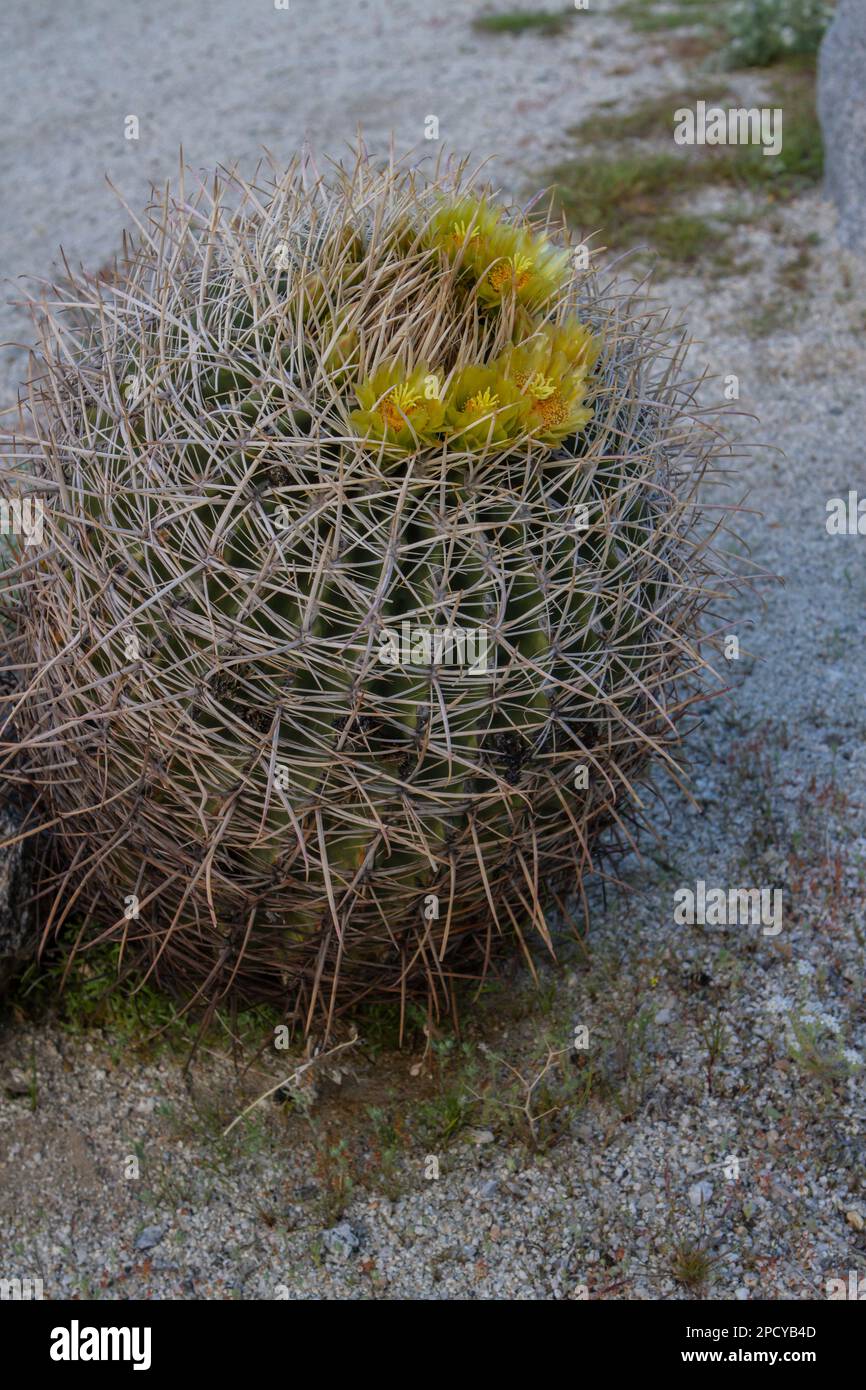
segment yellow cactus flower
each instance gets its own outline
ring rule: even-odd
[[[501,373],[497,366],[469,365],[461,370],[449,386],[446,401],[445,422],[449,431],[460,445],[481,446],[490,443],[503,443],[524,433],[520,419],[523,400],[517,386]]]
[[[409,373],[400,364],[393,362],[384,365],[357,385],[355,393],[360,407],[349,414],[354,431],[374,441],[383,441],[402,450],[410,451],[432,440],[443,421],[444,405],[440,397],[439,375],[424,363]]]
[[[451,260],[455,260],[461,252],[466,250],[469,244],[487,238],[495,228],[500,219],[499,210],[491,210],[486,199],[472,196],[467,196],[451,200],[442,200],[423,235],[425,244],[444,253]]]
[[[477,226],[473,226],[467,223],[466,219],[456,219],[453,224],[451,230],[450,241],[459,248],[463,246],[466,242],[479,235],[479,230]]]
[[[598,357],[599,345],[590,330],[575,319],[559,326],[545,325],[527,342],[508,351],[502,359],[500,369],[519,391],[523,401],[521,416],[526,431],[545,443],[555,443],[570,434],[578,432],[591,418],[592,408],[584,405],[587,377]]]
[[[427,243],[438,249],[451,261],[458,261],[466,277],[474,280],[479,301],[487,308],[497,307],[512,297],[520,305],[537,310],[555,297],[567,281],[569,269],[568,251],[555,247],[545,236],[506,221],[501,210],[491,208],[485,199],[465,197],[443,205],[433,218],[427,232]]]

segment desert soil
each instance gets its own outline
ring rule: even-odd
[[[720,399],[726,376],[738,377],[745,451],[734,493],[745,501],[738,528],[756,563],[781,579],[744,598],[724,618],[741,651],[718,675],[729,691],[710,705],[690,741],[691,800],[674,788],[622,874],[632,889],[596,897],[589,936],[533,982],[519,970],[489,995],[459,1041],[444,1032],[399,1054],[365,1039],[221,1137],[231,1119],[293,1063],[257,1063],[242,1077],[224,1056],[199,1055],[188,1072],[171,1052],[145,1058],[105,1030],[72,1031],[8,1011],[0,1044],[0,1276],[41,1277],[46,1296],[213,1298],[810,1298],[864,1265],[864,904],[866,745],[866,540],[826,532],[826,502],[864,484],[862,422],[866,415],[866,297],[861,269],[835,246],[832,211],[812,192],[736,232],[719,222],[739,267],[722,281],[697,270],[658,281],[654,292],[684,314],[697,340],[690,353],[707,402]],[[8,275],[51,276],[60,242],[71,260],[97,267],[111,256],[125,218],[103,181],[107,170],[135,207],[175,166],[180,143],[194,168],[252,159],[261,144],[286,158],[307,138],[320,154],[338,155],[360,122],[371,151],[417,146],[419,160],[435,153],[423,137],[425,117],[437,114],[443,144],[492,162],[503,188],[529,198],[554,160],[575,150],[568,130],[611,101],[619,109],[683,84],[689,74],[659,35],[643,36],[596,3],[556,37],[476,35],[471,6],[458,0],[292,3],[288,13],[248,0],[202,6],[155,0],[144,6],[84,0],[75,6],[8,14],[2,166],[7,199],[0,259]],[[696,882],[780,888],[782,931],[673,925],[673,890]],[[24,356],[6,351],[2,398],[13,402]],[[3,309],[4,337],[21,339],[27,328],[18,309]],[[814,249],[793,288],[786,271],[805,241]],[[124,140],[124,117],[139,116],[140,140]],[[588,1029],[588,1048],[570,1052],[577,1027]],[[554,1065],[522,1107],[551,1050]]]

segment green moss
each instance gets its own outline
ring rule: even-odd
[[[528,32],[536,32],[548,36],[554,36],[562,32],[568,22],[574,17],[575,11],[569,10],[555,12],[515,10],[493,14],[479,16],[473,21],[472,28],[481,33],[501,33],[518,34]]]
[[[87,949],[74,956],[61,946],[50,959],[30,966],[19,981],[12,1004],[19,1013],[31,1020],[50,1019],[66,1031],[77,1034],[99,1031],[117,1057],[131,1048],[147,1054],[164,1050],[186,1056],[200,1036],[200,1019],[190,1013],[181,1014],[169,996],[148,984],[136,986],[139,976],[132,976],[118,944],[108,944]],[[260,1044],[263,1034],[272,1030],[276,1017],[263,1007],[230,1015],[214,1014],[206,1037],[210,1044],[224,1046],[233,1040],[242,1047]]]
[[[646,155],[629,153],[612,158],[591,157],[562,163],[551,170],[558,197],[573,223],[583,231],[599,230],[607,243],[615,246],[629,243],[642,235],[646,223],[658,215],[660,201],[669,198],[682,187],[686,171],[681,160],[673,154]]]
[[[384,1000],[364,1005],[353,1012],[351,1021],[357,1031],[365,1050],[373,1057],[386,1053],[395,1052],[404,1047],[413,1048],[423,1041],[426,1018],[424,1011],[410,1000],[403,1009],[399,1001]]]
[[[747,334],[754,338],[767,337],[794,327],[798,320],[800,310],[793,300],[781,298],[774,294],[769,298],[759,301],[758,305],[746,319],[744,325]]]
[[[817,234],[811,233],[806,237],[794,243],[795,247],[794,255],[785,264],[780,271],[778,277],[788,290],[795,293],[804,293],[807,288],[807,276],[813,265],[814,259],[812,252],[814,246],[818,244]]]
[[[653,242],[659,253],[667,260],[678,263],[695,262],[717,236],[711,224],[699,217],[682,213],[656,219],[653,229]]]
[[[628,0],[614,11],[617,16],[629,21],[636,32],[649,33],[669,30],[702,24],[715,24],[718,18],[718,9],[706,4],[705,0],[679,0],[675,8],[667,7],[658,10],[651,0]]]
[[[602,114],[593,114],[576,126],[569,128],[567,134],[586,142],[615,141],[657,138],[661,139],[670,138],[674,127],[674,113],[682,107],[694,107],[698,99],[713,104],[721,104],[734,99],[728,84],[702,83],[699,89],[683,89],[649,99],[625,111],[606,111]]]
[[[692,171],[681,157],[671,154],[629,154],[613,159],[589,158],[558,166],[552,173],[559,200],[571,223],[585,235],[597,231],[602,244],[615,249],[649,242],[671,259],[694,260],[703,237],[711,234],[711,227],[701,219],[690,215],[670,212],[671,201],[692,184]]]
[[[648,243],[672,263],[690,263],[706,252],[727,259],[728,227],[716,229],[707,220],[685,211],[677,202],[703,188],[722,185],[742,191],[766,193],[772,202],[789,198],[821,178],[823,167],[821,135],[815,105],[813,73],[794,61],[771,84],[769,103],[783,110],[783,148],[779,157],[765,157],[761,146],[743,145],[678,148],[673,146],[674,112],[681,107],[693,107],[698,98],[690,91],[652,100],[624,113],[609,112],[586,121],[571,132],[584,144],[589,140],[612,139],[618,146],[611,155],[585,155],[558,165],[549,174],[560,204],[575,229],[585,236],[597,232],[599,243],[616,250]],[[726,104],[726,88],[702,92],[700,98],[712,104]],[[670,137],[671,149],[663,152],[646,144],[647,137]],[[742,215],[727,215],[727,223],[744,220]]]
[[[741,182],[756,186],[773,186],[783,194],[795,191],[805,182],[818,182],[823,176],[823,143],[815,102],[814,70],[794,61],[783,65],[783,69],[771,84],[771,103],[783,110],[783,148],[779,157],[767,158],[759,146],[736,147],[736,175]]]

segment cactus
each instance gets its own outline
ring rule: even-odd
[[[324,1031],[362,999],[425,997],[434,1013],[451,1007],[455,982],[481,974],[509,944],[553,950],[544,902],[579,889],[593,865],[601,829],[626,822],[653,760],[675,772],[681,712],[707,688],[705,608],[730,582],[730,568],[698,506],[698,488],[725,450],[718,430],[700,419],[681,369],[683,342],[641,301],[573,265],[564,228],[500,206],[489,190],[467,187],[460,167],[429,183],[393,164],[383,173],[361,157],[325,182],[297,163],[262,188],[231,179],[157,204],[115,281],[70,280],[35,308],[41,340],[26,429],[9,447],[19,479],[27,470],[46,496],[45,545],[10,570],[4,583],[16,734],[4,747],[4,766],[36,786],[60,856],[50,927],[75,919],[78,941],[115,939],[164,985],[208,1006],[228,996],[272,1002],[301,1029]]]

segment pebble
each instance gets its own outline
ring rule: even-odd
[[[495,1141],[495,1136],[493,1132],[488,1129],[469,1128],[465,1132],[465,1137],[468,1142],[477,1146],[486,1145]]]
[[[344,1262],[350,1259],[360,1249],[361,1241],[360,1236],[346,1220],[322,1233],[322,1242],[329,1255],[336,1260]]]
[[[133,1243],[136,1250],[147,1250],[152,1248],[159,1244],[163,1238],[168,1228],[168,1225],[152,1225],[144,1228]]]

